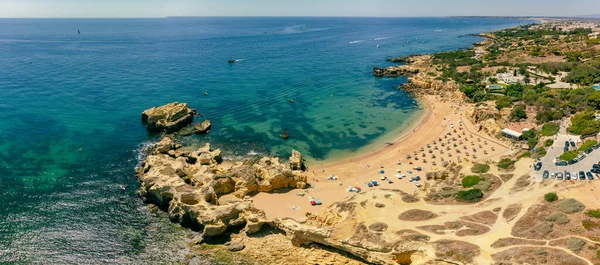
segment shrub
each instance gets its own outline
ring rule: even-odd
[[[567,240],[567,248],[573,251],[574,252],[579,252],[583,248],[586,243],[584,240],[577,238],[571,238]]]
[[[596,258],[600,259],[600,250],[597,250],[596,253]]]
[[[564,213],[569,214],[582,211],[584,208],[585,210],[585,205],[575,199],[571,198],[560,201],[557,205],[558,210]]]
[[[590,210],[585,213],[587,215],[594,218],[600,218],[600,209],[593,209],[595,210]]]
[[[543,136],[552,136],[558,133],[560,126],[558,123],[552,122],[548,122],[543,125],[541,132]]]
[[[594,230],[595,229],[599,227],[600,227],[598,224],[590,220],[583,220],[582,222],[582,226],[588,231]]]
[[[574,159],[578,156],[578,152],[574,151],[568,151],[566,152],[565,152],[559,157],[561,160],[568,161]]]
[[[544,199],[549,202],[553,202],[559,199],[558,198],[558,197],[556,193],[552,192],[550,193],[548,193],[544,195]]]
[[[510,119],[514,121],[518,121],[522,119],[526,119],[527,117],[527,115],[525,105],[515,105],[511,111],[510,115]]]
[[[500,160],[497,166],[500,168],[504,169],[508,169],[512,167],[513,167],[514,163],[516,162],[508,158],[503,158],[505,159]]]
[[[584,151],[594,146],[599,142],[596,140],[589,140],[585,142],[580,146],[579,151]]]
[[[595,119],[594,111],[585,111],[587,112],[578,113],[574,115],[571,119],[571,125],[568,129],[569,132],[574,134],[581,135],[588,135],[595,134],[600,132],[600,122]]]
[[[456,198],[457,200],[461,201],[474,202],[478,202],[483,196],[483,192],[479,189],[469,189],[471,190],[460,191],[457,193]]]
[[[549,222],[541,222],[543,223],[539,223],[532,228],[533,230],[538,232],[542,234],[543,235],[545,235],[553,231],[553,223]]]
[[[475,175],[471,175],[473,176],[466,176],[466,177],[462,179],[462,186],[465,188],[469,188],[476,185],[482,181],[484,179],[479,176]]]
[[[548,147],[553,145],[554,141],[555,140],[549,139],[545,141],[545,146]]]
[[[551,215],[546,218],[546,220],[552,222],[560,224],[565,224],[569,222],[570,220],[568,216],[566,214],[562,213],[559,212]]]
[[[486,164],[475,164],[471,169],[472,172],[475,173],[486,173],[490,170],[490,166]]]

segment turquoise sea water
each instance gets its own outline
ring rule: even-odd
[[[406,79],[375,78],[371,74],[372,66],[386,66],[385,57],[435,52],[467,47],[481,39],[467,34],[509,27],[524,23],[517,20],[482,18],[168,18],[164,19],[0,19],[0,191],[4,200],[0,207],[0,263],[121,263],[170,262],[183,258],[185,243],[178,239],[186,234],[162,216],[151,215],[135,194],[138,185],[133,172],[143,145],[156,139],[157,135],[149,135],[140,122],[140,114],[144,109],[174,101],[186,102],[213,121],[213,130],[206,136],[197,138],[223,148],[229,156],[240,156],[252,151],[286,156],[294,147],[313,160],[329,159],[371,144],[398,131],[419,109],[418,103],[407,94],[391,87]],[[278,135],[287,127],[291,138],[285,142]],[[125,193],[117,187],[122,184],[128,185]],[[231,58],[240,60],[232,65],[226,62]]]

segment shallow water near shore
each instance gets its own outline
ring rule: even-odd
[[[372,66],[387,66],[386,57],[436,52],[468,47],[482,39],[468,34],[515,26],[522,22],[517,20],[482,18],[168,18],[164,19],[0,19],[0,164],[0,189],[5,202],[0,207],[0,263],[170,263],[184,258],[186,243],[182,240],[189,232],[170,222],[161,214],[152,214],[135,194],[139,185],[133,171],[140,158],[139,150],[160,136],[148,134],[140,122],[140,113],[147,108],[175,101],[186,102],[212,121],[213,129],[208,135],[195,137],[222,148],[229,158],[244,156],[250,152],[287,156],[295,147],[311,161],[329,161],[379,147],[396,137],[420,113],[418,101],[391,85],[405,82],[406,78],[376,78],[371,75]],[[284,128],[289,130],[291,139],[283,140],[278,136]],[[126,191],[119,190],[119,185],[126,185]],[[240,60],[229,64],[229,58]]]

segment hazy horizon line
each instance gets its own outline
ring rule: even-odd
[[[585,18],[590,19],[589,16],[600,16],[600,15],[588,15],[566,16],[525,16],[503,15],[458,15],[436,16],[312,16],[308,15],[304,16],[281,16],[259,15],[248,15],[240,16],[236,15],[224,16],[213,16],[199,15],[197,16],[160,16],[138,17],[0,17],[0,19],[155,19],[178,18],[443,18],[462,17],[485,18],[487,17],[492,18]]]

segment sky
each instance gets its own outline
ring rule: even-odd
[[[7,18],[29,18],[33,17],[46,18],[50,17],[63,18],[161,17],[174,16],[353,16],[386,17],[439,16],[570,16],[600,14],[600,0],[0,0],[0,17]]]

